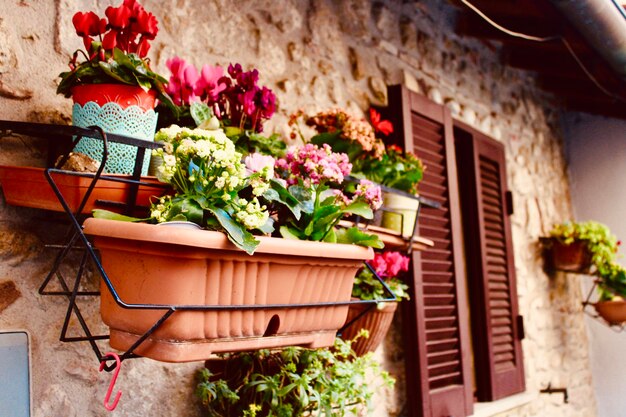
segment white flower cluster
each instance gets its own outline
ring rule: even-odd
[[[152,205],[150,214],[152,218],[156,219],[157,223],[167,222],[167,217],[169,210],[169,203],[171,199],[170,195],[159,198],[158,203]]]
[[[203,188],[213,184],[218,190],[231,191],[243,184],[246,172],[245,167],[241,162],[241,154],[237,152],[233,143],[221,129],[214,130],[192,129],[173,125],[156,132],[155,141],[163,143],[163,148],[153,151],[153,155],[161,158],[161,162],[157,168],[156,176],[161,181],[171,183],[174,176],[179,171],[189,182],[198,184]],[[201,170],[188,169],[195,165],[204,168]]]
[[[238,199],[237,204],[239,211],[236,212],[234,217],[243,225],[248,229],[252,229],[259,228],[265,224],[269,218],[269,214],[266,210],[267,206],[261,206],[257,198],[255,197],[249,202],[242,198]]]

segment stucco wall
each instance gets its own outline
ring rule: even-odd
[[[176,53],[199,66],[205,63],[226,65],[233,61],[260,69],[261,81],[276,91],[281,111],[267,128],[283,129],[286,115],[297,109],[320,110],[335,104],[356,112],[385,102],[385,85],[403,83],[452,108],[453,114],[506,144],[508,177],[514,197],[513,233],[521,314],[525,316],[527,337],[523,343],[528,391],[534,393],[550,384],[569,388],[571,402],[564,406],[561,396],[531,396],[532,402],[501,415],[511,416],[592,417],[595,411],[585,327],[579,307],[581,296],[577,277],[548,279],[542,270],[536,240],[555,222],[571,216],[570,203],[559,128],[553,106],[534,86],[531,75],[500,66],[495,47],[454,36],[448,3],[432,0],[415,2],[387,1],[276,0],[272,1],[182,0],[163,2],[144,0],[143,5],[160,19],[160,31],[150,53],[156,70],[166,74],[165,61]],[[110,376],[98,373],[94,355],[86,344],[62,344],[57,340],[64,311],[62,300],[37,295],[36,290],[52,261],[53,251],[44,249],[43,242],[59,242],[64,234],[56,216],[35,210],[12,207],[0,204],[0,282],[14,281],[21,295],[0,313],[0,328],[25,328],[31,331],[33,344],[33,398],[36,417],[106,415],[100,403]],[[113,1],[47,0],[4,0],[0,21],[0,119],[59,122],[68,120],[70,101],[55,95],[57,74],[65,69],[70,54],[81,45],[71,26],[71,16],[87,4],[100,13]],[[166,415],[197,416],[192,397],[192,375],[198,364],[168,365],[146,360],[126,361],[119,385],[124,392],[117,414],[127,416]],[[0,139],[0,164],[42,164],[41,146],[10,139]],[[378,403],[377,416],[398,415],[403,407],[402,353],[389,348],[387,366],[399,376],[398,394]],[[84,301],[90,321],[98,325],[97,301]]]
[[[565,123],[568,128],[566,132],[567,157],[569,165],[574,213],[577,220],[597,220],[607,225],[622,241],[626,235],[626,225],[623,208],[626,204],[626,193],[623,182],[626,177],[626,121],[579,115],[569,115]],[[618,417],[623,415],[626,401],[623,395],[623,376],[626,371],[626,360],[623,354],[624,335],[614,331],[598,321],[587,316],[587,323],[590,334],[591,359],[594,387],[598,404],[598,415],[605,417]],[[588,293],[592,279],[583,279],[583,287]],[[623,256],[617,259],[621,264],[625,263]]]

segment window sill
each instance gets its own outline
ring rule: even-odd
[[[490,417],[530,403],[538,397],[538,393],[526,391],[522,393],[513,395],[503,399],[491,402],[475,403],[474,406],[474,414],[470,417]]]

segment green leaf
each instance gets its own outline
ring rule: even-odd
[[[209,120],[213,115],[211,108],[205,103],[193,102],[190,107],[190,112],[191,116],[196,124],[196,126],[200,126],[203,122]]]
[[[219,208],[207,209],[216,217],[222,227],[226,230],[228,238],[238,247],[244,250],[251,256],[260,242],[240,224],[233,219],[225,210]]]
[[[172,200],[171,210],[169,211],[168,220],[174,220],[175,217],[180,219],[180,216],[184,216],[186,220],[195,223],[199,225],[203,225],[204,212],[202,206],[194,199],[188,197],[180,198],[182,197],[177,197]]]
[[[373,234],[369,234],[364,232],[356,227],[352,227],[347,229],[337,229],[337,243],[356,244],[361,246],[370,247],[378,249],[384,249],[384,244],[377,235]]]
[[[262,195],[265,199],[271,202],[274,201],[281,203],[289,209],[297,220],[299,220],[303,211],[308,212],[308,207],[304,205],[295,197],[278,181],[273,178],[270,182],[270,188]]]
[[[300,240],[299,234],[297,230],[289,227],[285,225],[282,225],[279,230],[282,237],[286,239],[289,239]]]
[[[337,238],[336,229],[334,228],[332,228],[326,235],[323,240],[324,242],[333,243],[337,243]]]
[[[136,222],[145,221],[149,219],[143,219],[124,215],[101,209],[93,209],[92,212],[94,218],[113,220],[131,222]]]
[[[357,215],[362,217],[366,219],[373,219],[373,213],[370,206],[365,202],[361,201],[357,201],[350,204],[342,210],[344,213],[348,213]]]

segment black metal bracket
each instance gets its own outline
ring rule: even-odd
[[[626,328],[626,323],[618,324],[613,324],[608,322],[601,317],[597,312],[593,310],[594,304],[591,300],[593,299],[593,295],[598,284],[595,280],[593,285],[590,289],[585,300],[582,303],[583,308],[583,312],[600,323],[608,327],[612,330],[617,333],[623,332]]]
[[[568,391],[567,388],[553,388],[550,382],[547,387],[543,389],[542,388],[539,392],[543,394],[563,394],[563,401],[566,405],[569,401]]]

